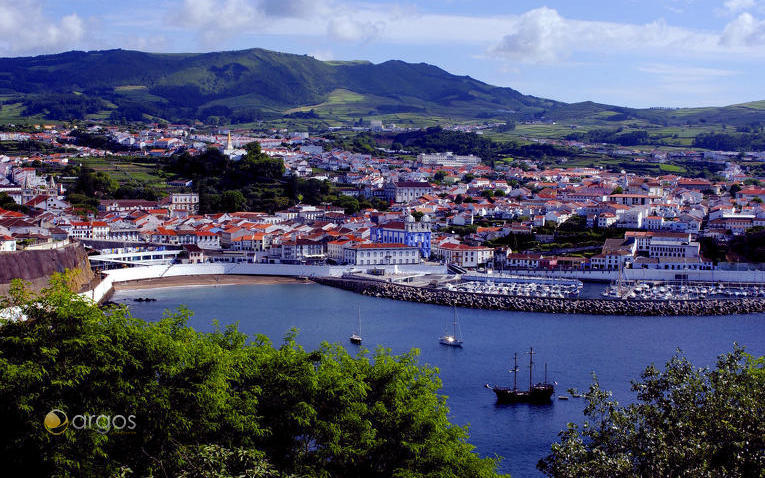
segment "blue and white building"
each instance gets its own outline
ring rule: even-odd
[[[424,258],[429,258],[431,253],[431,221],[429,215],[424,215],[419,222],[409,213],[403,221],[390,221],[376,227],[372,228],[370,236],[376,243],[397,244],[402,244],[413,247],[417,247]]]

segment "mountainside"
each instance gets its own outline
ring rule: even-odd
[[[446,115],[454,117],[499,116],[514,111],[540,112],[556,106],[557,102],[527,96],[509,88],[494,87],[468,77],[455,76],[431,65],[390,61],[377,65],[366,62],[325,62],[306,56],[252,49],[241,51],[194,54],[157,54],[120,50],[66,53],[33,57],[0,59],[0,94],[7,109],[15,109],[26,116],[39,114],[51,119],[81,119],[89,115],[137,120],[146,115],[172,120],[201,119],[218,116],[241,122],[292,115],[300,117],[330,114],[334,105],[338,115],[371,115],[409,112],[430,115]]]
[[[321,120],[329,124],[373,117],[389,120],[426,119],[490,119],[572,121],[609,126],[628,121],[664,126],[710,123],[738,126],[765,121],[765,101],[719,108],[671,109],[632,109],[589,102],[570,104],[525,95],[513,89],[493,86],[466,76],[456,76],[429,64],[413,64],[395,60],[377,64],[362,61],[346,62],[323,62],[309,56],[251,49],[247,50],[196,54],[160,54],[121,50],[81,52],[77,51],[33,57],[0,58],[0,121],[23,117],[44,118],[58,120],[85,119],[141,120],[152,119],[238,123],[285,118]]]

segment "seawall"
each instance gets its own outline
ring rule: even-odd
[[[650,301],[637,300],[567,299],[504,296],[451,291],[443,289],[416,287],[387,282],[328,277],[311,279],[317,283],[340,288],[365,295],[405,301],[483,309],[568,314],[651,316],[674,316],[685,315],[689,316],[743,314],[765,312],[765,299],[759,298]]]
[[[80,289],[85,285],[91,282],[94,278],[86,252],[83,246],[78,243],[73,243],[60,248],[44,250],[28,250],[4,253],[0,253],[0,296],[7,294],[12,280],[17,278],[31,283],[31,289],[38,291],[47,286],[50,276],[54,273],[60,273],[70,269],[78,271],[73,280],[75,289]]]

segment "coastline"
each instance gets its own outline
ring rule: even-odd
[[[141,290],[189,286],[239,285],[263,285],[286,284],[301,284],[306,282],[295,277],[277,276],[233,275],[224,275],[213,274],[209,275],[171,276],[167,277],[143,279],[121,282],[115,282],[113,285],[115,291],[130,290]]]

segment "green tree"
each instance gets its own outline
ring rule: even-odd
[[[243,211],[246,209],[247,201],[241,191],[237,190],[230,190],[224,192],[221,196],[220,205],[221,209],[226,212],[232,212]]]
[[[192,313],[182,308],[153,323],[132,317],[126,307],[102,309],[70,291],[64,275],[54,275],[49,288],[34,297],[17,281],[0,307],[17,306],[27,320],[0,322],[0,454],[6,476],[283,476],[290,473],[303,476],[426,477],[494,477],[497,460],[480,458],[467,441],[467,430],[449,423],[445,398],[437,393],[441,384],[435,369],[419,365],[416,351],[397,356],[384,349],[352,356],[341,346],[324,343],[315,351],[306,351],[295,342],[295,332],[289,333],[277,348],[264,336],[246,337],[234,325],[201,334],[186,325]],[[122,421],[99,422],[80,430],[71,425],[60,436],[47,433],[42,420],[53,409],[63,410],[71,420],[77,415],[134,416],[135,428],[124,434],[114,429]]]
[[[755,360],[736,346],[733,352],[721,355],[714,369],[697,369],[683,356],[678,354],[669,361],[663,371],[651,365],[642,374],[640,381],[633,382],[632,390],[637,393],[637,402],[621,407],[595,380],[586,395],[585,422],[580,426],[572,423],[560,434],[561,442],[553,445],[551,454],[539,462],[538,468],[550,477],[722,476],[729,477],[761,477],[765,468],[765,416],[762,409],[765,398],[765,359]]]
[[[13,211],[21,211],[25,209],[25,207],[15,202],[8,194],[4,192],[0,192],[0,209],[3,209]]]
[[[616,186],[611,193],[612,194],[623,194],[624,192],[623,188],[620,186]]]

